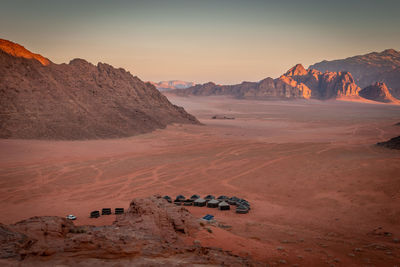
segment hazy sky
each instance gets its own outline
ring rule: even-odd
[[[80,1],[0,0],[0,37],[22,44],[28,49],[46,56],[55,63],[69,62],[73,58],[83,58],[93,63],[105,62],[117,67],[123,67],[142,79],[155,81],[176,79],[200,82],[214,81],[218,83],[230,84],[244,81],[257,81],[268,76],[277,77],[298,62],[306,66],[324,59],[336,59],[391,48],[400,50],[400,0],[346,0],[324,1],[279,0],[275,1],[247,0],[198,0],[194,1],[166,0],[120,1],[112,0]]]

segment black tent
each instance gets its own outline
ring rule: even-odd
[[[209,201],[216,198],[214,197],[216,196],[211,195],[207,195],[204,199],[207,201]]]
[[[97,210],[93,211],[90,213],[90,218],[96,218],[100,217],[100,212]]]
[[[193,200],[189,199],[186,199],[183,203],[184,206],[192,206],[193,204]]]
[[[115,214],[123,214],[124,212],[124,208],[115,208]]]
[[[236,207],[236,213],[244,214],[249,212],[249,211],[248,207],[247,207],[243,205],[240,205]]]
[[[230,198],[224,195],[222,195],[218,197],[217,200],[224,201],[228,200]]]
[[[202,198],[199,198],[194,201],[194,206],[201,207],[206,206],[206,200]]]
[[[219,203],[218,206],[219,210],[230,210],[230,206],[227,202],[223,201]]]
[[[207,207],[212,208],[218,208],[219,201],[214,199],[213,199],[209,201],[208,200]]]
[[[238,207],[240,205],[246,206],[250,211],[250,203],[247,201],[243,199],[240,199],[237,203]]]
[[[193,201],[199,198],[200,198],[200,196],[196,194],[193,195],[189,198],[193,200]]]
[[[229,199],[228,198],[228,203],[231,205],[237,205],[237,203],[240,199],[234,196],[232,197]]]
[[[178,201],[182,202],[185,201],[185,197],[182,195],[178,195],[175,200],[175,202]]]
[[[102,215],[111,215],[112,214],[111,209],[112,208],[103,208],[102,211]]]

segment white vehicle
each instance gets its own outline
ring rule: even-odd
[[[71,215],[66,216],[66,219],[72,220],[76,220],[76,216],[69,214]]]

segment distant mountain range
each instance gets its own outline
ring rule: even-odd
[[[266,78],[258,82],[245,82],[235,85],[218,85],[211,82],[199,85],[190,82],[170,81],[156,83],[158,89],[150,83],[146,83],[121,68],[117,69],[107,64],[101,63],[94,65],[82,59],[74,59],[68,64],[56,64],[41,55],[30,52],[22,46],[9,41],[0,39],[0,138],[45,139],[83,139],[124,137],[147,132],[164,127],[171,123],[199,123],[196,118],[189,114],[182,108],[171,104],[166,97],[161,94],[158,90],[168,90],[181,96],[194,95],[208,96],[213,95],[227,95],[239,98],[262,99],[343,99],[377,101],[384,103],[400,103],[394,96],[400,96],[400,53],[392,49],[336,61],[318,63],[306,69],[299,63],[277,79]],[[337,71],[326,71],[335,67]]]
[[[257,82],[245,82],[235,85],[217,85],[211,82],[202,85],[198,85],[185,89],[171,91],[174,93],[182,96],[191,95],[200,95],[204,96],[217,95],[229,95],[238,98],[275,99],[305,99],[314,98],[319,99],[342,98],[359,98],[358,93],[360,89],[355,83],[350,73],[346,72],[330,72],[322,73],[318,71],[310,69],[306,70],[301,64],[298,64],[277,79],[267,78]]]
[[[368,54],[355,56],[343,59],[328,61],[325,60],[310,66],[311,69],[315,69],[323,72],[327,71],[331,71],[335,72],[340,71],[349,71],[353,76],[357,85],[363,88],[378,82],[382,82],[386,84],[390,93],[397,98],[400,98],[400,52],[393,49],[388,49],[381,52],[373,52]]]
[[[316,99],[325,100],[329,99],[368,100],[376,101],[386,103],[400,103],[392,94],[399,95],[400,85],[400,74],[399,70],[400,62],[400,53],[392,49],[386,50],[381,53],[371,53],[367,55],[350,58],[345,60],[350,67],[341,67],[341,60],[333,61],[332,65],[336,66],[333,71],[326,70],[320,66],[330,66],[331,63],[327,61],[313,65],[307,70],[299,63],[277,79],[267,78],[257,82],[244,82],[234,85],[220,85],[210,82],[180,90],[173,90],[172,92],[180,96],[195,95],[207,96],[216,95],[227,95],[239,98],[272,99]],[[352,76],[353,70],[358,76],[358,82]],[[389,83],[393,86],[389,88],[382,80]],[[361,90],[359,83],[365,88]],[[364,75],[363,69],[367,74]]]
[[[19,45],[9,41],[0,39],[0,138],[45,139],[83,139],[124,137],[147,132],[164,127],[171,123],[199,123],[196,118],[189,114],[182,108],[172,104],[152,85],[143,81],[121,68],[117,69],[107,64],[101,63],[94,65],[82,59],[74,59],[68,64],[56,64],[42,56],[31,52]]]
[[[183,89],[191,87],[195,85],[195,83],[193,82],[189,82],[177,80],[171,80],[169,81],[151,82],[150,83],[154,85],[158,90],[162,91],[166,91],[178,89]]]

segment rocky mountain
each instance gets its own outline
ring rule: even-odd
[[[124,137],[149,132],[158,128],[162,128],[171,123],[198,123],[195,117],[185,112],[183,108],[175,106],[152,85],[144,82],[123,69],[117,69],[107,64],[101,63],[94,65],[82,59],[74,59],[68,64],[55,64],[40,55],[34,54],[17,44],[1,39],[0,54],[0,138],[45,139],[77,139],[110,138]]]
[[[368,54],[355,56],[343,59],[328,61],[325,60],[310,66],[311,69],[315,69],[323,72],[328,71],[338,72],[339,71],[347,71],[352,74],[357,84],[362,88],[378,82],[384,82],[388,87],[390,93],[397,98],[400,98],[400,52],[393,49],[388,49],[381,52],[373,52]]]
[[[0,50],[1,50],[12,56],[30,59],[34,59],[38,61],[43,65],[48,65],[50,64],[50,60],[38,54],[33,53],[26,49],[22,46],[18,44],[8,41],[9,40],[0,39]]]
[[[400,103],[400,101],[393,97],[390,93],[385,83],[382,83],[378,82],[374,84],[366,87],[359,92],[359,95],[364,98],[371,100],[387,103]]]
[[[303,87],[303,91],[307,93],[308,98],[322,99],[349,98],[358,97],[358,92],[360,89],[356,84],[352,76],[349,72],[324,72],[324,73],[311,69],[306,70],[301,64],[298,64],[291,69],[279,78],[281,80],[296,87]]]
[[[100,265],[105,266],[197,266],[264,266],[250,259],[241,257],[217,248],[203,247],[200,240],[193,241],[197,233],[202,232],[207,233],[207,228],[185,209],[174,205],[159,196],[149,197],[150,198],[135,199],[131,202],[128,210],[125,214],[117,216],[115,221],[112,225],[100,226],[75,226],[73,222],[61,217],[35,217],[10,225],[0,225],[0,261],[3,266],[80,266],[83,261],[88,266]]]
[[[167,91],[177,89],[185,89],[193,86],[196,84],[193,82],[189,82],[176,80],[173,80],[169,81],[161,81],[157,83],[155,82],[149,82],[152,84],[159,90],[162,91]]]
[[[205,96],[214,95],[228,95],[240,98],[275,99],[307,99],[311,98],[320,99],[345,98],[358,98],[358,92],[360,89],[355,83],[350,73],[346,72],[327,72],[323,73],[316,70],[310,69],[306,70],[301,64],[297,64],[283,75],[277,79],[267,78],[257,82],[245,82],[235,85],[217,85],[211,82],[201,85],[197,85],[186,89],[172,91],[179,95],[201,95]]]
[[[399,136],[392,138],[389,140],[383,142],[379,142],[375,145],[381,146],[387,148],[400,150],[400,136]]]

